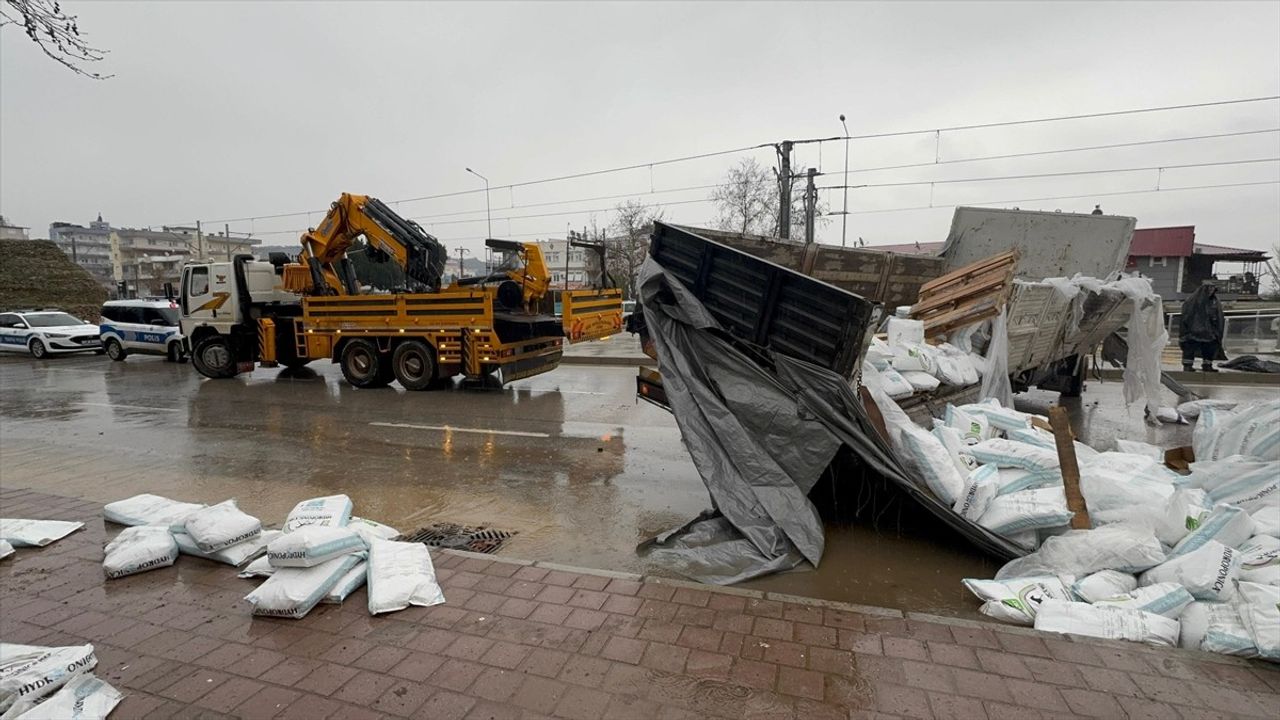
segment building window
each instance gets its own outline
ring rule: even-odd
[[[1149,258],[1149,266],[1154,267],[1158,266],[1163,267],[1167,267],[1167,257],[1159,257],[1153,256]]]

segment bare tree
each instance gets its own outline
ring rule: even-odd
[[[100,62],[108,51],[91,46],[82,38],[78,25],[77,16],[66,14],[57,0],[4,0],[4,5],[0,5],[0,27],[8,25],[20,25],[28,37],[39,46],[42,52],[77,74],[94,79],[105,79],[111,77],[83,69],[82,64]]]
[[[779,238],[781,218],[776,170],[764,167],[753,158],[744,158],[728,170],[725,182],[712,190],[711,199],[717,206],[719,213],[714,222],[719,229],[745,234]],[[802,237],[805,219],[803,195],[804,182],[792,182],[791,211],[791,238]],[[816,223],[824,227],[827,222],[825,202],[819,201],[817,206]]]
[[[634,299],[636,290],[636,276],[648,252],[650,236],[654,220],[663,220],[664,212],[658,208],[633,199],[616,205],[614,218],[610,228],[615,235],[606,241],[608,270],[613,279],[623,291],[624,298]]]
[[[1262,274],[1263,278],[1269,281],[1270,288],[1261,288],[1260,294],[1267,299],[1280,299],[1280,245],[1273,245],[1271,249],[1272,258],[1266,262],[1262,270]]]

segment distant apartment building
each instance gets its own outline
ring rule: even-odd
[[[599,265],[597,255],[591,250],[572,246],[569,240],[537,240],[536,243],[541,249],[551,277],[551,289],[579,289],[591,286],[599,276]]]
[[[50,240],[105,287],[115,291],[121,281],[127,284],[129,295],[163,295],[165,283],[177,284],[183,263],[199,255],[212,259],[230,258],[236,254],[250,252],[260,241],[255,239],[230,237],[220,234],[198,234],[194,227],[164,227],[160,230],[111,227],[100,215],[86,226],[63,222],[51,223],[49,230]]]
[[[25,240],[29,239],[27,227],[12,225],[5,219],[3,215],[0,215],[0,240]]]

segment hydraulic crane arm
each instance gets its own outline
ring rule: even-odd
[[[404,219],[376,198],[344,193],[332,206],[319,226],[308,231],[301,238],[302,249],[299,259],[301,273],[286,273],[286,285],[292,290],[314,294],[359,294],[359,284],[346,253],[358,237],[362,235],[367,239],[366,253],[374,260],[392,260],[402,269],[409,280],[422,286],[427,291],[439,290],[447,251],[437,240],[412,221]]]

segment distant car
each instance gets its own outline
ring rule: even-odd
[[[123,361],[131,353],[165,356],[170,362],[179,362],[185,359],[185,341],[179,326],[179,312],[177,304],[168,300],[118,300],[105,302],[101,310],[102,321],[100,327],[101,340],[106,353],[112,360]]]
[[[637,306],[637,302],[633,300],[625,300],[622,304],[622,314],[624,318],[634,312]]]
[[[103,352],[97,326],[61,311],[38,310],[0,313],[0,350],[23,352],[28,352],[37,359],[42,359],[54,354],[85,352]]]

